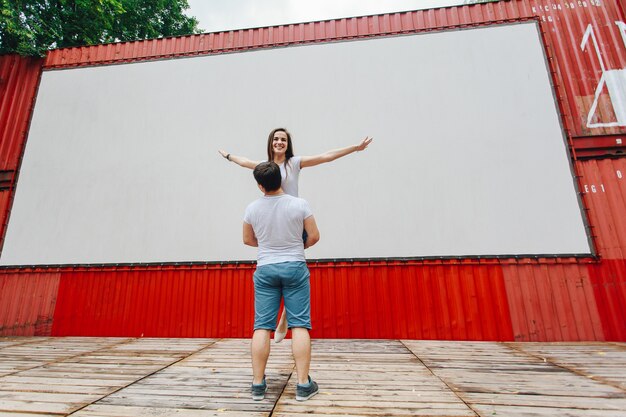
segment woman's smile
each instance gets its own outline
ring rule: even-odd
[[[282,131],[279,131],[275,133],[273,140],[273,148],[275,153],[285,153],[287,149],[288,145],[288,138],[286,133]]]

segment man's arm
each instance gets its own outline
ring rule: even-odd
[[[254,247],[258,247],[258,241],[254,233],[254,231],[251,225],[245,222],[243,222],[243,243],[250,246]]]
[[[316,244],[320,239],[320,233],[317,226],[315,219],[313,215],[311,215],[304,220],[304,228],[307,234],[307,238],[303,245],[305,249],[310,247]]]

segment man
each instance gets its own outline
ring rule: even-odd
[[[250,204],[246,209],[243,226],[243,240],[246,245],[258,247],[257,268],[254,274],[255,308],[255,321],[251,347],[253,372],[252,395],[253,400],[262,400],[267,390],[265,378],[265,370],[270,351],[270,336],[276,325],[276,319],[282,294],[287,314],[287,320],[292,331],[292,349],[298,377],[295,400],[304,401],[318,393],[318,385],[308,376],[311,357],[311,343],[309,333],[311,328],[310,313],[310,277],[304,254],[304,249],[312,246],[319,241],[320,235],[309,205],[305,200],[285,194],[281,187],[281,175],[279,166],[273,162],[262,162],[252,172],[264,196]]]

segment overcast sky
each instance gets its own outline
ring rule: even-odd
[[[267,26],[290,23],[295,23],[394,12],[463,4],[464,0],[188,0],[190,7],[186,14],[194,16],[199,20],[199,27],[205,32],[210,32]]]

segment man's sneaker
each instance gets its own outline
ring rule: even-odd
[[[256,401],[258,401],[263,400],[267,391],[267,384],[264,376],[262,384],[254,384],[254,382],[251,386],[251,389],[252,399]]]
[[[315,381],[312,380],[310,376],[308,376],[308,384],[300,385],[302,384],[297,384],[296,389],[296,401],[304,401],[309,399],[315,395],[319,392],[318,385]]]

